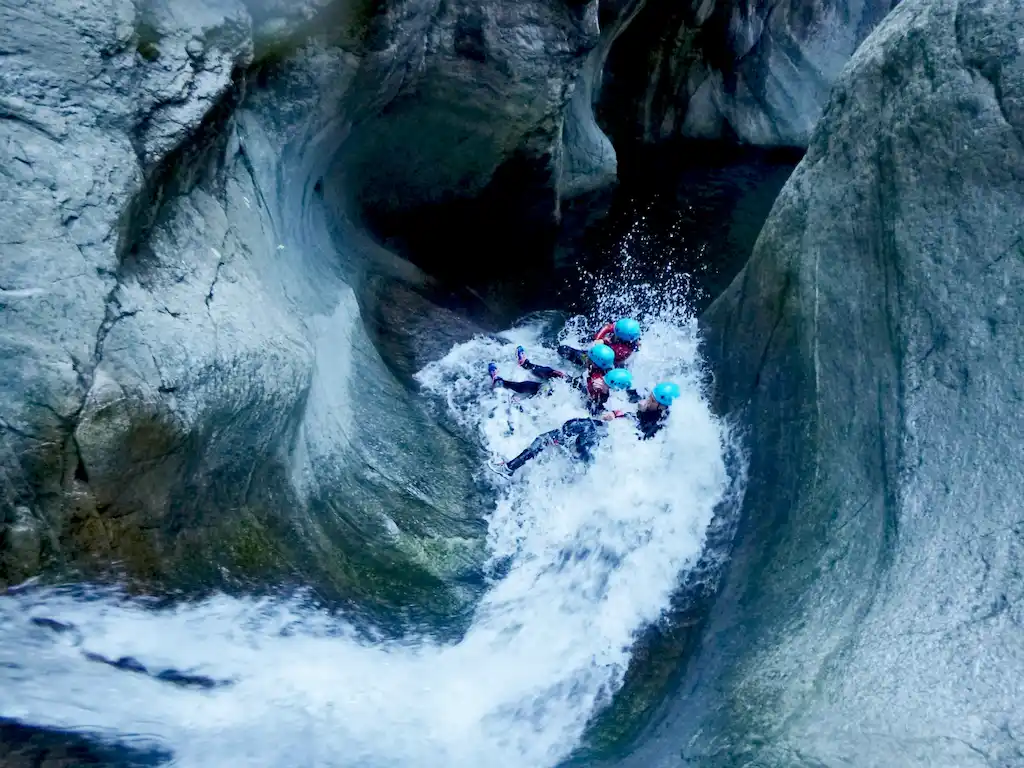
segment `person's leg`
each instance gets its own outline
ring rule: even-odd
[[[532,363],[527,357],[523,346],[518,346],[516,350],[517,361],[520,366],[540,378],[546,380],[554,378],[561,378],[565,376],[564,372],[550,367]]]
[[[534,458],[548,446],[558,441],[561,430],[557,429],[539,435],[527,448],[514,458],[506,463],[506,467],[513,472],[519,469],[528,461]]]
[[[542,383],[531,381],[509,381],[504,379],[498,375],[498,369],[496,364],[492,362],[488,366],[488,372],[491,378],[493,387],[501,387],[512,391],[520,395],[531,397],[537,394],[542,387]]]
[[[493,381],[495,386],[499,386],[525,396],[531,397],[537,394],[543,385],[542,382],[530,381],[510,381],[496,376]]]
[[[607,434],[607,425],[602,421],[595,419],[581,419],[573,419],[562,426],[562,434],[566,437],[576,436],[576,450],[582,461],[589,462],[593,457],[593,451],[602,438]]]
[[[532,363],[527,360],[521,366],[539,378],[546,380],[554,378],[562,378],[565,376],[564,372],[550,367]]]
[[[558,354],[565,359],[573,363],[582,367],[586,367],[587,363],[587,353],[583,350],[573,348],[566,345],[558,345],[557,350]]]

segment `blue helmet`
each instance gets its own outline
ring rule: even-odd
[[[601,342],[592,345],[588,352],[588,357],[595,366],[602,370],[606,371],[614,367],[615,359],[615,355],[613,350],[607,345]]]
[[[655,400],[662,405],[667,407],[671,405],[674,400],[680,395],[680,389],[675,383],[669,382],[661,382],[654,387],[652,394]]]
[[[620,339],[627,342],[633,342],[639,339],[641,332],[640,324],[635,320],[631,318],[622,318],[615,323],[614,328],[615,335]]]
[[[631,372],[623,368],[615,368],[604,375],[604,379],[606,383],[611,390],[626,390],[632,388],[632,377]]]

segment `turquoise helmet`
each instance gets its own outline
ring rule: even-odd
[[[606,344],[599,342],[592,345],[588,351],[588,357],[593,364],[600,369],[606,371],[614,367],[615,359],[615,355],[613,350]]]
[[[634,342],[640,338],[641,330],[639,323],[635,320],[631,318],[622,318],[615,323],[614,330],[616,337],[626,342]]]
[[[606,383],[611,390],[629,390],[632,386],[632,377],[631,372],[623,368],[615,368],[604,375],[604,379]]]
[[[680,395],[680,388],[675,383],[669,382],[661,382],[654,387],[652,394],[655,400],[662,405],[667,407],[671,405],[674,400]]]

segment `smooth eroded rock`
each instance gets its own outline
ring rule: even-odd
[[[617,41],[610,54],[599,116],[617,142],[655,142],[675,137],[734,141],[762,146],[805,146],[826,102],[833,83],[859,44],[899,0],[685,0],[649,0]]]
[[[47,565],[117,562],[129,576],[199,585],[276,581],[315,584],[322,594],[446,609],[469,596],[450,582],[476,573],[483,553],[479,492],[471,478],[473,447],[434,418],[394,364],[424,325],[404,315],[430,315],[430,302],[388,309],[397,328],[384,359],[363,324],[375,296],[411,291],[430,297],[431,278],[378,245],[347,214],[353,191],[323,184],[356,119],[383,90],[361,78],[367,9],[343,3],[308,3],[287,8],[273,3],[107,2],[59,2],[25,10],[18,4],[0,4],[4,66],[0,73],[0,243],[0,350],[8,376],[0,384],[0,465],[5,513],[0,577],[7,581]],[[25,508],[37,523],[39,544],[29,540],[7,511]],[[476,327],[448,313],[449,339],[466,338]],[[324,24],[318,43],[302,43],[305,25]],[[279,26],[281,47],[253,37]]]
[[[1024,388],[1024,299],[1024,113],[1018,108],[1024,89],[1024,7],[1009,0],[905,0],[865,42],[841,77],[804,159],[779,197],[746,269],[702,318],[716,372],[717,404],[749,426],[750,478],[733,564],[682,688],[688,693],[664,722],[687,756],[707,765],[733,765],[738,758],[764,765],[1012,765],[1021,755],[1024,600],[1020,499],[1024,491],[1020,409]]]

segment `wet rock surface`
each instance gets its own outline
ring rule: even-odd
[[[373,21],[354,89],[365,96],[353,101],[352,131],[325,183],[344,187],[358,201],[353,210],[388,246],[452,287],[468,287],[492,306],[514,304],[526,296],[549,268],[562,200],[614,182],[616,167],[615,150],[593,120],[592,90],[618,26],[599,27],[597,0],[532,0],[516,3],[418,0],[399,4]],[[518,284],[505,291],[492,286],[503,279]]]
[[[785,0],[769,3],[752,0],[713,0],[677,2],[648,0],[611,49],[598,117],[620,147],[633,142],[655,142],[676,137],[719,139],[762,146],[805,146],[826,102],[833,83],[859,44],[899,0]]]
[[[44,531],[39,557],[64,548],[60,540],[71,534],[70,519],[89,515],[76,508],[76,486],[89,476],[74,435],[84,412],[99,405],[98,396],[117,400],[117,388],[103,370],[107,336],[136,311],[122,309],[118,301],[121,267],[138,232],[147,226],[158,191],[146,183],[161,180],[159,165],[202,121],[208,111],[231,91],[236,70],[247,65],[252,56],[248,20],[242,6],[205,4],[200,8],[153,6],[138,9],[130,1],[90,4],[54,3],[40,6],[9,2],[0,6],[5,64],[2,75],[4,152],[0,205],[3,209],[2,344],[5,370],[13,371],[0,388],[4,438],[4,506],[26,509]],[[158,460],[160,444],[146,459]],[[10,547],[12,530],[3,536]]]
[[[1011,765],[1021,761],[1022,602],[1020,496],[1024,488],[1019,411],[1024,348],[1014,329],[1021,322],[1021,212],[1024,208],[1024,150],[1017,96],[1024,88],[1024,60],[1017,42],[1024,31],[1024,12],[1018,4],[1001,0],[906,0],[862,46],[839,82],[802,163],[782,191],[745,270],[704,316],[720,407],[749,426],[750,481],[731,571],[680,686],[688,693],[669,708],[636,759],[649,766],[651,750],[664,754],[670,742],[701,765],[733,765],[739,758],[760,765]]]
[[[555,183],[536,183],[534,194],[547,189],[553,216],[562,115],[585,55],[598,42],[597,2],[556,2],[533,0],[511,4],[460,0],[442,3],[435,0],[415,0],[402,3],[375,18],[368,35],[367,52],[357,76],[356,90],[368,100],[354,105],[358,116],[369,109],[369,120],[358,120],[340,158],[351,186],[360,203],[380,216],[429,204],[478,197],[492,181],[499,167],[510,161],[554,175]]]
[[[127,745],[107,746],[81,736],[27,727],[0,718],[0,760],[6,768],[82,768],[86,766],[117,766],[121,768],[151,768],[165,763],[171,759],[171,753],[159,746],[143,745]]]
[[[763,144],[809,144],[808,153],[778,201],[746,269],[704,316],[719,408],[749,429],[750,484],[731,568],[704,626],[675,701],[666,701],[627,764],[775,765],[1013,765],[1021,760],[1021,490],[1021,327],[1024,11],[1008,0],[904,0],[842,69],[852,51],[889,8],[888,2],[667,4],[550,2],[308,2],[160,0],[32,3],[0,0],[0,503],[0,583],[15,583],[45,569],[118,565],[131,579],[192,585],[313,584],[325,597],[457,615],[478,589],[482,534],[472,446],[422,405],[410,382],[415,369],[502,314],[485,295],[470,313],[442,257],[414,265],[379,242],[396,226],[410,250],[423,250],[415,229],[480,216],[480,232],[516,231],[516,237],[477,260],[541,259],[563,201],[611,181],[616,155],[588,108],[599,91],[615,138],[709,137]],[[159,749],[112,755],[68,737],[1,723],[0,756],[7,764],[152,764],[164,758]],[[152,673],[131,657],[96,658],[129,674]],[[169,669],[165,683],[204,686],[212,681]]]
[[[510,155],[550,158],[560,152],[562,113],[584,55],[596,41],[595,6],[581,4],[397,3],[386,10],[358,2],[59,2],[42,5],[1,2],[0,151],[2,354],[6,376],[0,386],[0,470],[3,480],[0,580],[11,583],[52,565],[118,562],[134,576],[216,582],[252,575],[326,585],[324,593],[417,602],[444,582],[475,572],[481,552],[471,446],[429,414],[410,387],[410,373],[426,362],[416,338],[442,328],[447,345],[479,329],[456,311],[432,310],[440,293],[435,280],[377,244],[361,224],[365,204],[385,205],[371,190],[399,189],[409,201],[478,192]],[[418,130],[431,117],[455,120],[474,146],[454,152],[450,130]],[[397,166],[385,140],[410,131]],[[538,182],[554,200],[558,179],[549,173]]]

